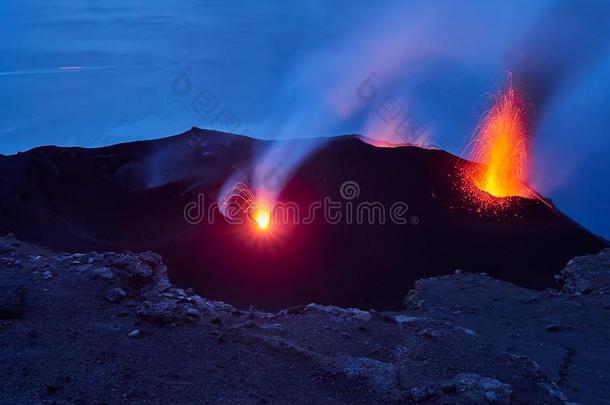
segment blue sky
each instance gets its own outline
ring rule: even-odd
[[[7,0],[0,3],[0,92],[3,102],[0,111],[0,153],[13,153],[44,144],[98,146],[138,139],[154,138],[184,131],[192,126],[214,127],[271,139],[356,133],[387,139],[397,135],[376,113],[380,105],[389,101],[403,113],[417,118],[425,130],[420,141],[437,144],[455,154],[461,155],[493,93],[503,86],[510,70],[515,81],[521,83],[531,102],[535,145],[533,184],[572,217],[597,233],[610,237],[609,137],[610,117],[606,110],[610,100],[609,3],[598,1],[462,1],[271,0],[256,2],[241,0],[185,0],[180,2],[115,0],[97,3],[72,0],[30,1]],[[363,101],[357,90],[366,81],[377,90],[374,99]]]

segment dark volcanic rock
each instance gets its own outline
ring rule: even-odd
[[[603,295],[610,294],[610,249],[606,249],[597,255],[593,255],[581,257],[577,257],[571,260],[567,265],[555,278],[561,284],[563,292],[574,295],[592,294],[593,295]]]
[[[4,253],[3,254],[12,252],[15,250],[14,246],[9,243],[2,241],[0,241],[0,253]]]
[[[0,291],[0,319],[6,319],[19,318],[23,316],[25,311],[25,305],[26,301],[25,294],[25,288],[22,286],[15,287],[5,286]]]
[[[605,250],[597,255],[574,258],[557,277],[562,283],[562,290],[548,290],[536,293],[483,275],[466,273],[420,280],[406,298],[405,303],[411,316],[442,320],[470,329],[500,350],[529,356],[552,381],[542,384],[553,397],[580,403],[604,403],[600,399],[610,397],[610,341],[610,326],[607,307],[610,303],[609,285],[610,269],[608,258],[609,251]]]
[[[415,401],[444,404],[464,404],[483,400],[503,403],[507,397],[516,403],[561,404],[561,392],[537,365],[526,357],[507,354],[470,330],[433,318],[312,304],[274,314],[255,310],[240,311],[228,304],[211,301],[169,284],[161,257],[148,253],[115,253],[59,254],[24,243],[15,252],[16,256],[26,258],[23,268],[0,266],[0,290],[4,295],[20,282],[28,293],[28,316],[18,320],[0,322],[0,403],[236,403],[347,404],[392,403]],[[111,305],[105,302],[104,294],[110,288],[123,290],[128,294],[123,300]],[[153,272],[143,278],[132,270],[140,262],[147,262]],[[113,278],[87,277],[98,268],[110,269]],[[45,282],[37,269],[47,268],[57,276]],[[423,331],[433,331],[435,339],[429,339]]]
[[[106,294],[106,299],[111,302],[118,302],[122,300],[122,299],[126,297],[126,293],[123,289],[119,288],[111,288]]]
[[[277,237],[259,241],[246,226],[232,225],[220,220],[189,223],[184,218],[185,207],[203,197],[207,208],[218,199],[219,190],[237,171],[248,175],[255,158],[270,148],[270,142],[195,128],[183,134],[159,140],[128,143],[98,149],[43,147],[16,155],[0,157],[0,232],[15,232],[19,237],[61,250],[153,250],[162,254],[176,283],[193,287],[204,296],[242,306],[273,310],[313,302],[363,308],[399,309],[406,293],[416,279],[451,273],[458,268],[465,272],[481,272],[531,288],[543,288],[552,284],[554,277],[572,257],[596,252],[608,245],[574,223],[558,211],[537,200],[509,199],[506,210],[485,210],[463,192],[462,168],[471,164],[444,151],[413,147],[377,148],[350,136],[329,139],[299,166],[278,197],[282,202],[297,203],[300,219],[308,216],[311,205],[326,200],[347,203],[340,190],[345,181],[357,183],[358,195],[350,201],[356,207],[361,203],[378,203],[386,208],[386,224],[328,223],[320,213],[312,223],[282,228]],[[106,264],[114,270],[122,269],[140,282],[154,275],[154,263],[117,257],[115,263]],[[409,205],[405,225],[389,221],[389,208],[398,201]]]
[[[436,396],[436,391],[428,386],[424,386],[422,387],[413,387],[409,392],[412,399],[416,402],[420,402],[425,401],[432,398]]]
[[[184,303],[177,300],[166,299],[159,302],[145,301],[138,309],[137,314],[143,319],[151,322],[165,324],[187,322],[195,322],[199,317],[199,311],[195,308],[195,304],[188,302]]]
[[[477,374],[464,373],[458,375],[451,380],[443,383],[443,391],[449,396],[456,396],[456,403],[473,404],[492,403],[509,405],[511,401],[513,390],[511,386],[495,379],[491,378],[483,377]]]

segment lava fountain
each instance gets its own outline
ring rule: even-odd
[[[252,213],[252,217],[260,230],[267,230],[269,226],[271,218],[271,213],[269,208],[265,204],[261,202],[257,202],[254,208]]]
[[[529,133],[528,135],[526,114],[522,101],[514,89],[509,85],[505,93],[497,96],[495,105],[485,114],[476,132],[471,159],[480,165],[469,170],[468,176],[477,188],[495,197],[510,197],[517,196],[527,198],[536,198],[535,194],[530,188],[527,183],[530,172],[531,155]]]
[[[262,199],[257,197],[244,182],[236,182],[223,193],[220,199],[220,212],[230,221],[234,223],[241,223],[240,219],[246,218],[249,221],[255,224],[258,230],[263,231],[268,230],[271,223],[271,210],[266,202]]]

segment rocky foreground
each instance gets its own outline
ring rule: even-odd
[[[0,403],[245,403],[423,403],[446,404],[494,403],[610,403],[610,249],[594,256],[573,259],[557,278],[561,288],[535,292],[478,274],[461,274],[421,280],[406,298],[404,312],[381,312],[309,304],[273,313],[239,309],[225,303],[211,301],[170,284],[162,258],[154,253],[58,253],[7,237],[0,238]]]

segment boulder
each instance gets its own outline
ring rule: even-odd
[[[572,295],[584,295],[588,294],[597,295],[602,295],[610,293],[610,249],[606,249],[596,255],[577,257],[571,260],[567,265],[555,278],[561,286],[562,292]]]
[[[106,300],[107,300],[114,303],[118,302],[125,298],[127,294],[126,293],[123,289],[119,288],[113,288],[109,290],[108,290],[106,294]]]
[[[510,404],[513,390],[510,384],[507,384],[492,378],[485,377],[474,373],[461,373],[452,379],[443,383],[442,388],[444,396],[456,397],[458,403],[481,403]]]

